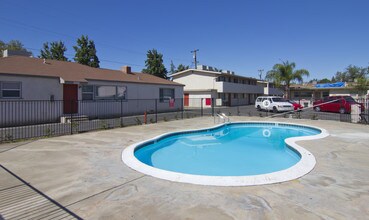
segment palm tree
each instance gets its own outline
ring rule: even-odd
[[[291,81],[296,81],[300,83],[304,82],[303,81],[303,76],[309,76],[309,71],[305,69],[294,70],[294,69],[296,65],[294,62],[289,63],[289,61],[286,61],[281,64],[276,64],[274,65],[272,70],[268,71],[266,77],[267,80],[272,81],[278,86],[284,86],[285,88],[285,95],[287,99],[290,95],[289,93],[290,89],[290,85]]]

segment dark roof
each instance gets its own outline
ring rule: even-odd
[[[0,73],[14,75],[12,74],[32,76],[53,77],[61,77],[64,81],[81,82],[87,82],[87,80],[117,81],[124,82],[154,84],[159,84],[179,86],[184,86],[181,84],[163,79],[150,74],[133,72],[129,74],[123,72],[119,70],[114,70],[91,67],[73,62],[50,60],[46,59],[45,64],[43,59],[18,56],[12,56],[10,57],[6,57],[0,58]]]

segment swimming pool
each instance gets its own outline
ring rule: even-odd
[[[308,126],[275,122],[238,122],[224,124],[216,127],[199,130],[169,133],[131,146],[125,149],[122,154],[123,161],[132,168],[143,173],[160,178],[174,181],[208,185],[230,186],[243,185],[255,185],[286,181],[297,178],[311,171],[315,165],[315,158],[311,153],[296,144],[294,141],[321,138],[329,135],[324,129]]]

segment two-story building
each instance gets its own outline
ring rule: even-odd
[[[211,67],[201,65],[196,69],[188,69],[171,75],[173,81],[185,85],[184,90],[184,106],[196,107],[202,104],[198,100],[203,100],[203,106],[211,106],[211,99],[216,100],[215,105],[218,106],[232,106],[253,104],[258,96],[264,95],[266,91],[269,95],[283,95],[282,91],[274,88],[270,88],[268,84],[251,77],[248,77],[237,75],[234,72],[228,71],[217,72],[219,71],[213,71]]]

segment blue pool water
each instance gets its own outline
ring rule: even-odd
[[[155,141],[148,142],[136,148],[135,153],[136,158],[147,165],[157,168],[175,172],[200,175],[221,176],[242,176],[262,174],[273,172],[289,168],[298,162],[301,159],[299,153],[287,146],[284,142],[285,138],[320,134],[319,130],[312,128],[301,126],[267,123],[233,123],[218,128],[200,131],[172,134]]]

